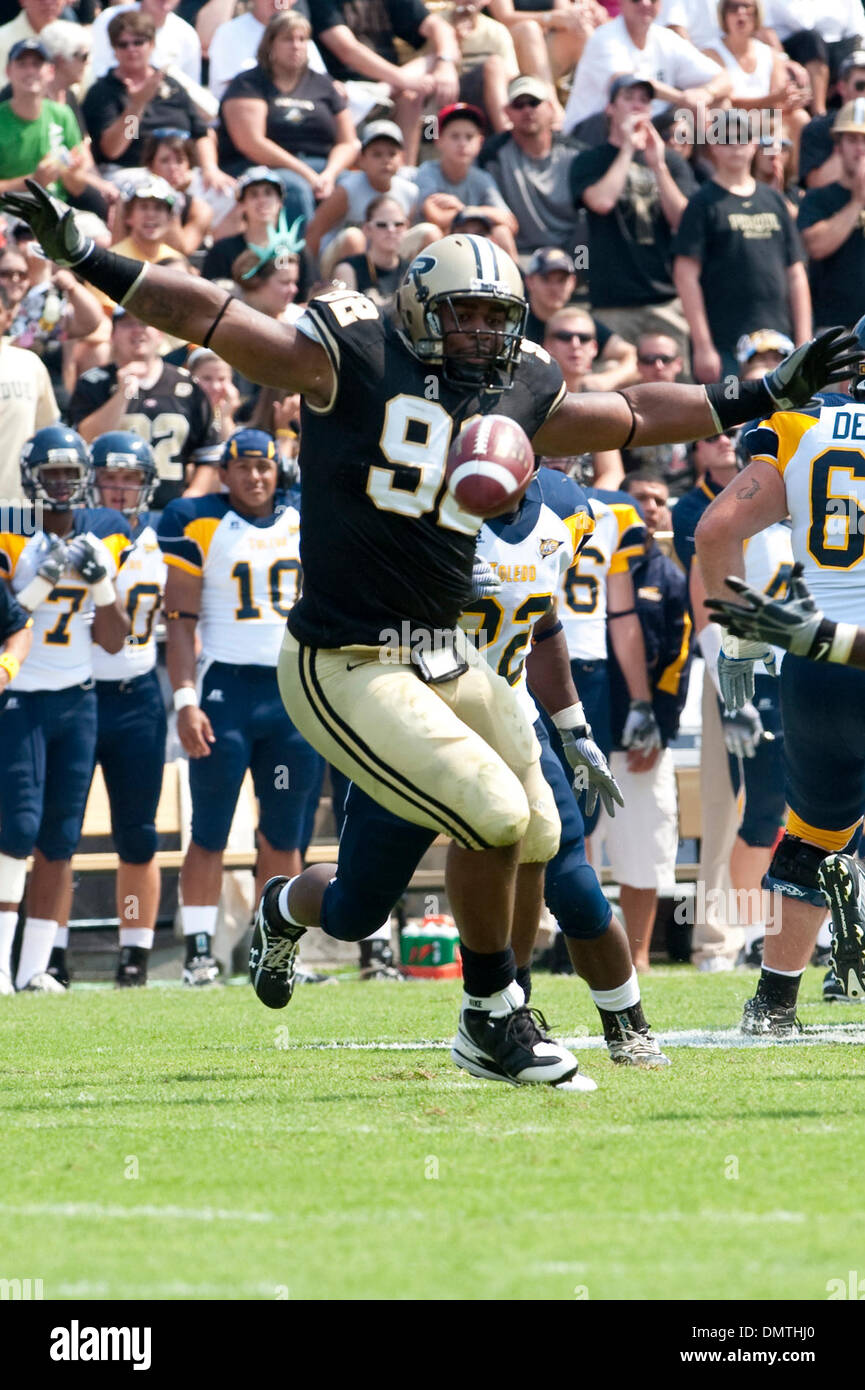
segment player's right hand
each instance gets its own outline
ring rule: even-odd
[[[725,744],[729,753],[738,758],[754,758],[758,746],[764,736],[764,730],[759,713],[754,705],[748,702],[741,707],[732,712],[726,710],[722,716],[722,728]]]
[[[72,209],[65,203],[53,197],[33,179],[25,179],[27,192],[10,192],[0,196],[0,210],[26,222],[34,234],[47,259],[62,267],[72,267],[81,263],[90,253],[94,246],[93,240],[83,236],[77,227]]]
[[[67,560],[69,565],[75,569],[88,586],[94,586],[106,578],[113,579],[116,572],[116,566],[109,550],[101,540],[89,533],[85,533],[74,538],[67,547]]]
[[[759,661],[763,661],[768,673],[776,675],[775,653],[770,645],[764,642],[743,640],[725,633],[718,661],[718,685],[726,708],[731,711],[741,709],[754,696],[754,666]]]
[[[573,788],[577,794],[585,790],[586,795],[585,808],[587,816],[593,815],[599,796],[604,809],[611,818],[615,816],[615,805],[624,806],[624,800],[620,789],[599,746],[593,740],[591,726],[585,725],[581,728],[559,730],[564,752],[570,766],[575,774]]]
[[[839,326],[826,330],[792,353],[774,369],[763,377],[763,383],[779,410],[784,411],[805,405],[819,389],[857,375],[863,355],[862,347],[856,335]]]
[[[190,758],[198,758],[210,755],[210,745],[216,741],[209,718],[204,711],[197,706],[186,706],[179,711],[177,718],[177,732],[183,748]]]

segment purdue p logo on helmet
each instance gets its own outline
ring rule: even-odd
[[[510,385],[512,373],[518,362],[527,315],[522,279],[513,259],[486,237],[458,234],[445,237],[422,252],[410,265],[396,298],[398,327],[408,348],[422,361],[443,368],[443,376],[461,385],[479,385],[500,389]],[[501,329],[477,334],[478,340],[494,340],[494,348],[485,353],[487,360],[481,369],[459,370],[456,358],[447,358],[446,333],[460,330],[453,302],[477,299],[505,309],[505,323]],[[450,309],[450,330],[442,321],[442,308]]]

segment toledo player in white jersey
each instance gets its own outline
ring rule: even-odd
[[[112,832],[118,856],[116,894],[120,950],[115,980],[119,987],[144,986],[160,898],[160,872],[155,860],[157,841],[155,817],[161,791],[165,757],[166,714],[156,669],[157,655],[155,629],[165,587],[166,565],[147,513],[159,479],[152,447],[132,431],[111,431],[96,438],[91,449],[90,497],[94,505],[110,506],[127,517],[133,540],[116,581],[117,596],[129,619],[130,631],[120,652],[110,653],[94,642],[93,663],[98,705],[97,763],[101,766],[110,805]]]
[[[192,836],[181,873],[182,917],[186,948],[184,984],[203,987],[216,981],[219,972],[211,948],[222,881],[222,859],[243,777],[250,768],[259,804],[257,887],[273,875],[299,873],[311,832],[324,763],[290,722],[278,693],[276,666],[288,616],[300,590],[299,513],[279,488],[276,442],[263,431],[242,428],[226,441],[221,467],[227,493],[172,501],[161,517],[157,534],[168,568],[165,603],[168,637],[167,662],[178,718],[178,735],[190,761]],[[201,641],[201,656],[196,668],[195,627]]]
[[[34,853],[34,869],[28,891],[27,916],[15,986],[43,993],[63,993],[65,985],[47,973],[60,922],[64,921],[71,893],[70,859],[78,843],[93,766],[97,722],[92,659],[92,638],[109,651],[120,651],[130,625],[117,600],[113,579],[129,545],[129,525],[120,514],[102,507],[84,508],[89,462],[87,447],[75,431],[53,425],[38,432],[25,448],[21,464],[23,494],[42,505],[44,530],[31,537],[15,531],[0,532],[0,574],[9,581],[20,603],[33,613],[33,645],[5,707],[0,727],[0,931],[5,930],[3,914],[16,913],[24,891],[27,856]]]
[[[825,892],[832,896],[847,869],[847,858],[838,854],[856,837],[865,807],[865,674],[845,667],[814,664],[790,652],[783,662],[780,684],[789,813],[784,836],[774,855],[764,884],[782,895],[781,929],[766,935],[763,969],[755,998],[745,1004],[744,1030],[783,1038],[801,1032],[795,1008],[801,975],[810,958],[825,911]],[[730,598],[726,576],[744,577],[743,541],[789,513],[792,520],[792,548],[819,605],[829,618],[847,625],[865,610],[865,526],[865,409],[850,396],[827,394],[806,407],[770,415],[747,438],[753,461],[710,505],[696,532],[697,550],[709,598]],[[727,660],[740,663],[736,694],[738,701],[751,698],[754,664],[770,652],[769,644],[724,634],[723,647]],[[837,914],[833,913],[833,951],[836,971],[850,994],[858,986],[847,977],[861,967],[861,951],[854,962]]]
[[[589,491],[587,495],[596,526],[565,575],[562,584],[560,610],[574,680],[599,746],[608,758],[612,745],[610,722],[610,689],[607,662],[608,633],[629,689],[631,704],[623,736],[623,747],[649,751],[660,746],[660,735],[652,708],[647,673],[643,635],[636,612],[629,562],[645,552],[646,530],[632,500],[625,493]],[[591,834],[597,823],[598,811],[585,815],[587,834]]]

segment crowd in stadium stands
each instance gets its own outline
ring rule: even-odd
[[[865,310],[865,17],[862,0],[470,0],[147,0],[100,10],[94,0],[0,0],[0,193],[34,180],[73,207],[90,237],[146,262],[177,265],[221,284],[263,313],[292,324],[310,297],[340,283],[371,298],[386,314],[410,260],[452,231],[483,234],[517,260],[526,280],[529,338],[557,360],[571,391],[613,390],[639,381],[715,381],[762,372],[823,326],[853,323]],[[717,630],[704,619],[694,558],[694,527],[708,501],[736,474],[738,440],[725,434],[693,446],[657,445],[543,460],[600,493],[619,524],[611,556],[587,547],[570,573],[559,603],[573,612],[568,641],[581,695],[595,710],[591,723],[625,793],[626,812],[598,825],[594,854],[612,866],[637,968],[647,969],[658,895],[673,883],[679,843],[673,755],[694,655],[706,658],[702,707],[700,879],[707,887],[756,885],[785,813],[770,695],[749,710],[750,724],[722,712],[713,680]],[[110,431],[131,430],[152,444],[158,471],[152,527],[176,500],[219,496],[229,487],[219,461],[224,442],[246,425],[271,434],[286,465],[298,451],[298,400],[249,382],[201,345],[169,340],[44,258],[26,226],[0,217],[0,497],[20,497],[19,453],[35,431],[61,420],[90,443]],[[620,749],[634,677],[617,646],[578,620],[623,607],[622,575],[643,631],[649,688],[663,746],[646,755]],[[743,938],[736,924],[695,907],[692,961],[706,971],[731,967]],[[205,880],[222,831],[185,878]],[[0,974],[4,969],[11,906],[0,902]],[[743,776],[748,803],[742,820],[733,790]],[[195,546],[186,540],[172,552],[182,570]],[[760,938],[760,920],[747,921],[746,951]],[[322,771],[311,755],[311,784],[317,796]],[[3,705],[10,670],[0,668]]]

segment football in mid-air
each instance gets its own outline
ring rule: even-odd
[[[462,430],[450,449],[446,473],[449,490],[463,509],[477,516],[491,518],[514,510],[532,478],[534,470],[534,452],[528,436],[516,422],[502,415],[488,414],[474,421]]]

